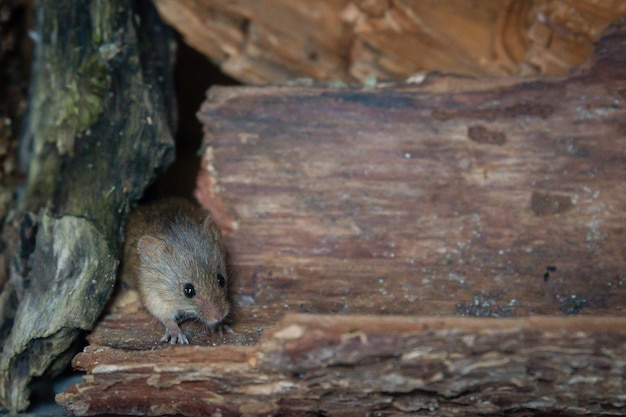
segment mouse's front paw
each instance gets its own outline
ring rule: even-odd
[[[168,342],[168,340],[170,344],[189,344],[187,337],[183,334],[182,330],[176,324],[176,327],[167,327],[165,333],[161,339],[161,342]]]

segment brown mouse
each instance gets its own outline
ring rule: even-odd
[[[162,322],[166,328],[162,342],[189,344],[188,340],[176,322],[191,318],[197,318],[208,326],[212,333],[229,312],[229,304],[227,295],[228,283],[225,261],[225,251],[219,230],[211,215],[189,201],[179,198],[169,198],[150,204],[140,206],[132,212],[127,223],[121,274],[121,279],[137,289],[144,305],[151,314]],[[233,332],[225,324],[224,329]]]

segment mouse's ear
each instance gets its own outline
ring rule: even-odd
[[[207,214],[203,222],[203,228],[212,236],[214,240],[218,240],[221,239],[221,233],[214,220],[211,214]]]
[[[161,239],[157,237],[148,235],[143,235],[139,240],[137,244],[139,254],[144,261],[148,260],[151,258],[162,256],[167,250],[166,242]]]

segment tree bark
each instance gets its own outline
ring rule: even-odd
[[[504,317],[585,312],[606,315],[624,315],[626,257],[624,250],[626,199],[626,135],[624,23],[603,39],[592,64],[565,78],[470,79],[430,75],[419,85],[348,89],[320,87],[213,88],[199,114],[206,130],[203,170],[198,181],[197,198],[210,209],[224,231],[237,281],[235,290],[265,306],[278,302],[290,311],[353,314],[455,314]]]
[[[446,318],[395,316],[288,315],[265,334],[257,347],[225,345],[219,346],[186,346],[141,350],[92,345],[74,359],[74,366],[89,373],[82,382],[57,396],[57,401],[76,415],[118,414],[203,416],[218,413],[225,416],[308,415],[358,416],[374,414],[384,416],[417,413],[426,416],[496,415],[527,416],[544,416],[549,412],[560,413],[626,415],[623,403],[623,364],[626,357],[626,319],[614,317],[544,317],[509,319]],[[95,330],[103,338],[112,327],[110,323]],[[131,338],[137,334],[127,327],[126,336]]]
[[[123,223],[130,206],[138,199],[158,168],[171,161],[173,154],[171,132],[174,122],[171,75],[172,37],[149,2],[50,2],[43,0],[36,3],[35,54],[29,113],[20,151],[21,161],[28,173],[27,183],[15,210],[7,220],[3,236],[10,280],[2,290],[2,321],[12,329],[2,344],[3,352],[0,362],[0,402],[12,412],[24,410],[29,402],[29,382],[35,377],[56,372],[64,367],[70,358],[67,353],[78,336],[91,329],[112,292],[118,264]],[[15,305],[15,320],[10,317]]]
[[[216,63],[224,73],[247,84],[277,83],[300,77],[329,80],[363,81],[373,76],[383,80],[403,80],[421,71],[437,71],[475,76],[500,76],[530,74],[566,74],[569,70],[585,61],[593,52],[593,43],[611,22],[626,14],[624,2],[576,2],[565,0],[512,0],[488,2],[476,2],[471,0],[427,1],[385,0],[308,0],[305,6],[290,0],[243,0],[235,3],[227,0],[156,0],[155,3],[164,19],[182,33],[186,42]]]

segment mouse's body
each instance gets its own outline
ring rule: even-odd
[[[140,206],[132,212],[128,220],[121,273],[122,280],[135,287],[148,311],[165,325],[166,329],[162,342],[189,344],[188,340],[176,322],[189,318],[198,318],[213,330],[229,313],[229,304],[227,296],[228,281],[225,262],[225,252],[220,232],[211,215],[187,200],[176,198],[170,198],[154,203]]]

